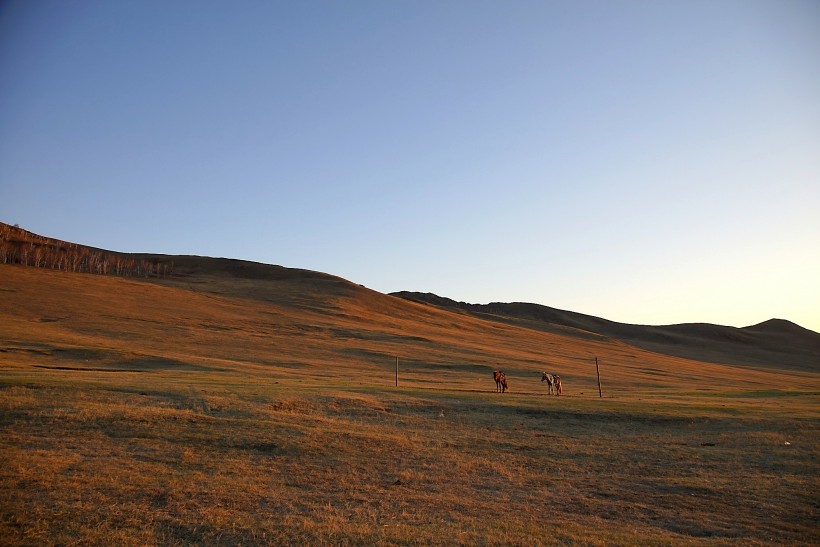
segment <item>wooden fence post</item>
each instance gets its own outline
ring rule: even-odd
[[[596,372],[598,384],[599,394],[599,398],[602,398],[602,393],[600,379],[600,378],[598,359],[596,355],[595,360],[596,368]]]

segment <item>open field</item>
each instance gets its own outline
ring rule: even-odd
[[[0,518],[0,543],[12,545],[73,544],[467,544],[819,544],[820,536],[820,372],[817,368],[743,367],[672,357],[592,334],[553,332],[487,320],[382,295],[337,278],[296,271],[230,273],[189,269],[185,275],[152,282],[0,265]],[[566,395],[548,398],[538,378],[545,368],[562,374]],[[511,393],[495,394],[492,368],[501,366],[510,378]],[[599,357],[605,398],[599,400],[593,357]],[[395,356],[400,358],[399,387],[394,386]]]
[[[340,387],[313,381],[298,388],[224,373],[79,373],[75,371],[39,371],[27,374],[4,374],[2,394],[2,434],[2,535],[9,544],[186,544],[293,543],[542,544],[576,542],[591,544],[722,541],[743,543],[816,544],[820,537],[817,526],[819,460],[817,394],[776,392],[665,398],[606,400],[542,397],[364,385]]]

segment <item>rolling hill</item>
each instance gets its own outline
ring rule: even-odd
[[[820,371],[820,334],[786,320],[772,319],[757,325],[740,328],[701,323],[660,326],[634,325],[614,322],[596,317],[529,303],[512,303],[468,304],[429,293],[409,292],[398,292],[391,295],[445,309],[461,310],[485,319],[526,324],[534,328],[550,329],[583,336],[593,335],[618,340],[647,350],[685,358],[737,365],[749,365],[811,371]]]
[[[690,383],[693,376],[704,386],[739,384],[769,385],[788,372],[798,384],[817,371],[820,360],[820,335],[777,319],[745,329],[700,324],[653,327],[621,324],[590,316],[526,303],[471,305],[421,293],[382,294],[336,276],[312,271],[223,258],[118,253],[47,238],[7,225],[1,225],[3,251],[0,255],[0,317],[4,325],[0,351],[15,355],[15,362],[60,367],[63,359],[85,352],[97,357],[95,368],[217,367],[284,375],[297,369],[315,369],[316,374],[391,382],[396,358],[400,357],[404,381],[428,383],[436,370],[462,370],[463,388],[483,389],[492,368],[504,367],[519,390],[525,377],[528,390],[541,388],[533,379],[545,368],[560,371],[572,393],[595,388],[594,359],[605,362],[608,388],[650,388]]]

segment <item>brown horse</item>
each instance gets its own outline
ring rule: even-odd
[[[502,393],[507,391],[508,389],[506,374],[503,372],[498,370],[494,370],[493,373],[494,379],[496,383],[496,392],[500,392]]]

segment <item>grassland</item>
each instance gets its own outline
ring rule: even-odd
[[[820,540],[820,374],[815,372],[730,366],[666,356],[600,337],[537,331],[391,298],[335,278],[293,272],[275,276],[207,271],[151,282],[0,265],[0,543],[12,545],[460,544],[464,545],[617,544],[819,544]],[[548,398],[538,379],[545,368],[562,373],[566,396]],[[496,394],[490,371],[500,365],[510,376],[511,393]],[[593,358],[600,359],[605,398],[599,400]],[[395,356],[400,358],[399,386],[394,379]]]

